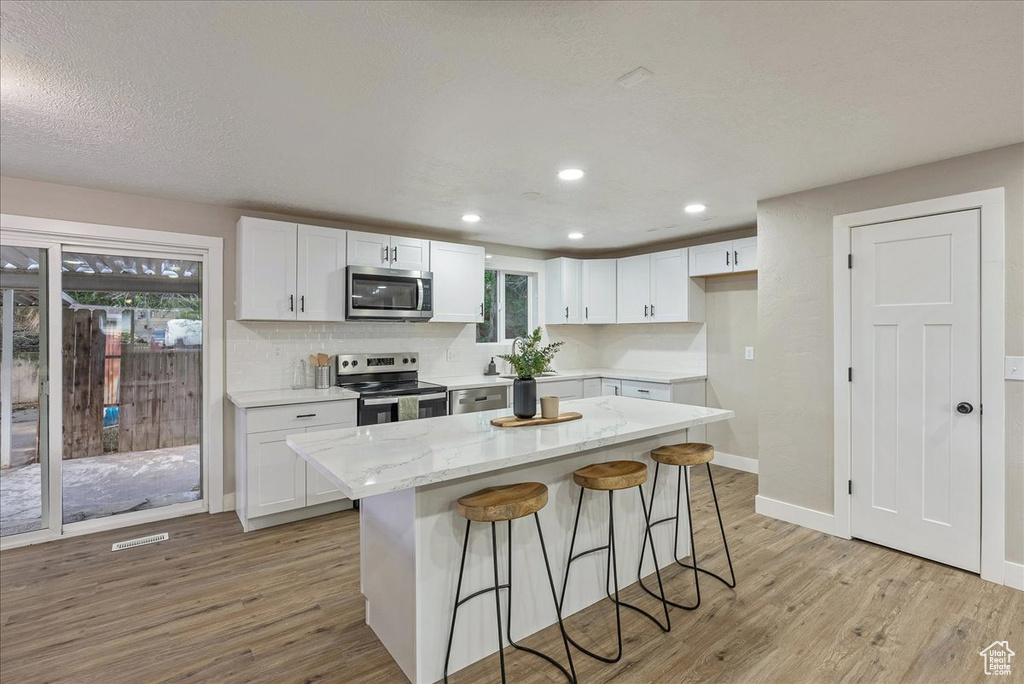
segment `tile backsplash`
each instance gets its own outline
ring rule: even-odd
[[[227,388],[231,391],[287,388],[291,385],[293,363],[313,353],[390,353],[412,351],[419,353],[421,377],[425,379],[482,374],[492,356],[507,352],[511,345],[478,345],[475,340],[475,325],[444,323],[324,323],[227,321]],[[700,324],[666,324],[660,325],[553,326],[545,328],[548,339],[566,342],[553,363],[555,368],[564,370],[589,367],[611,367],[651,370],[673,369],[702,370],[706,368],[704,326]],[[312,371],[307,368],[307,385],[312,386]],[[499,370],[505,370],[503,362],[496,360]]]

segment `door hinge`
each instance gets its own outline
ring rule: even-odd
[[[848,370],[848,381],[851,382],[852,382],[852,378],[853,374],[852,371],[852,367],[849,367]]]
[[[852,269],[852,264],[853,260],[852,257],[852,253],[848,254],[848,269]]]
[[[852,495],[852,479],[850,480],[848,480],[848,494],[851,495]]]

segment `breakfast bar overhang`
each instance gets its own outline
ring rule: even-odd
[[[507,429],[493,427],[489,420],[508,413],[502,410],[289,436],[287,444],[350,497],[361,501],[360,528],[361,591],[366,599],[366,620],[412,683],[427,684],[441,679],[465,525],[454,509],[456,499],[483,488],[522,482],[541,482],[549,488],[549,503],[539,513],[556,584],[564,571],[580,488],[573,484],[572,473],[578,468],[605,460],[639,460],[653,467],[649,451],[658,446],[687,442],[687,429],[732,418],[733,411],[613,396],[564,402],[563,409],[583,414],[580,420],[550,425]],[[512,609],[511,633],[517,640],[557,622],[535,528],[530,524],[513,524],[517,553],[513,560],[517,586],[531,589],[518,591]],[[450,669],[452,673],[498,650],[493,600],[467,602],[459,613]],[[623,588],[635,582],[645,519],[637,496],[624,495],[615,500],[618,584]],[[562,607],[566,617],[605,597],[605,559],[596,553],[593,560],[577,562]],[[490,537],[481,528],[471,535],[465,570],[464,595],[493,585]],[[578,547],[600,546],[607,535],[607,499],[596,497],[588,502],[580,521]],[[666,476],[660,484],[651,519],[665,517],[675,510],[676,478]],[[665,524],[653,530],[659,565],[671,564],[675,527]],[[683,517],[679,531],[680,555],[689,548],[687,522]],[[506,525],[499,525],[499,553],[507,553]],[[651,555],[647,554],[642,573],[654,573]],[[507,568],[505,555],[498,562]]]

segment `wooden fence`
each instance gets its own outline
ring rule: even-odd
[[[119,421],[116,452],[126,452],[195,444],[199,442],[200,410],[201,352],[197,349],[152,350],[128,344],[120,345],[120,358],[108,358],[107,340],[102,328],[103,312],[64,309],[62,332],[64,393],[63,399],[64,458],[80,458],[104,453],[103,426],[105,398],[116,397],[119,405]]]

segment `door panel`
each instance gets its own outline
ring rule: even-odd
[[[307,461],[305,465],[306,477],[306,493],[305,504],[309,506],[344,499],[342,492],[331,482],[311,465]],[[336,424],[306,428],[305,432],[309,433],[340,429],[347,427],[355,427],[355,421],[345,424]]]
[[[306,480],[306,462],[287,445],[286,439],[290,431],[275,431],[247,435],[247,457],[250,461],[249,468],[247,505],[249,518],[291,510],[305,506]]]
[[[238,318],[248,320],[295,320],[297,308],[295,298],[296,268],[296,224],[248,217],[243,217],[238,225],[239,257]]]
[[[432,284],[433,290],[434,322],[454,322],[475,323],[483,321],[485,251],[483,247],[431,241],[430,248],[433,278]]]
[[[299,320],[325,321],[344,321],[346,248],[346,231],[313,226],[299,225],[297,243],[297,292],[299,299],[296,315]]]
[[[688,301],[689,301],[687,252],[686,248],[653,254],[651,258],[652,277],[651,320],[655,322],[684,322],[689,320]]]
[[[752,271],[757,269],[757,237],[733,240],[733,270],[736,272]]]
[[[651,254],[617,259],[617,323],[645,323],[648,319],[651,297]]]
[[[732,251],[732,241],[689,247],[689,277],[695,277],[733,272],[731,249]]]
[[[418,271],[430,271],[430,262],[429,249],[430,241],[421,239],[394,236],[390,238],[391,252],[391,268]]]
[[[594,324],[608,324],[616,322],[616,259],[595,259],[582,261],[582,292],[584,312],[584,322]]]
[[[347,265],[356,265],[376,267],[385,267],[390,265],[390,251],[385,252],[385,248],[390,250],[391,242],[390,236],[356,231],[347,231]],[[385,254],[389,255],[385,261]]]
[[[980,313],[979,211],[974,210],[855,228],[852,232],[853,273],[852,278],[852,529],[854,536],[973,571],[980,570]],[[975,409],[964,415],[957,411],[958,402],[969,402]]]

